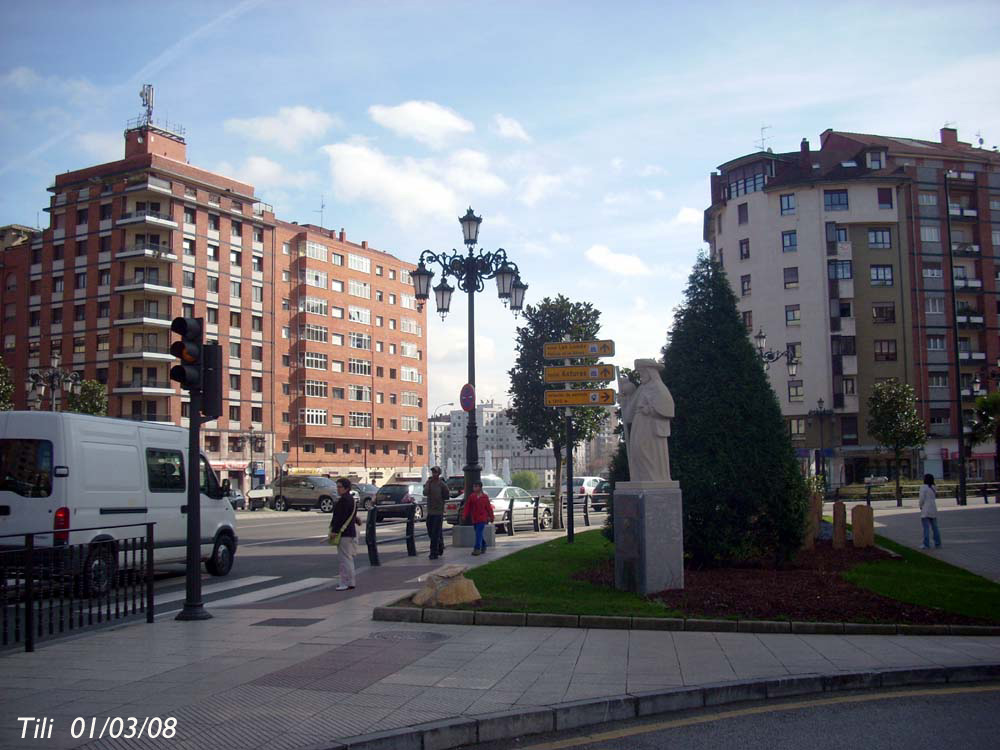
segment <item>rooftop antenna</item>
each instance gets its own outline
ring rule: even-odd
[[[147,123],[151,123],[154,99],[154,89],[152,84],[144,84],[140,92],[140,97],[145,109],[145,115]]]
[[[766,141],[770,139],[765,134],[766,129],[771,129],[772,126],[768,125],[762,125],[760,128],[760,132],[761,136],[759,141],[755,142],[759,150],[764,151],[767,149],[766,145]]]
[[[321,193],[321,200],[320,209],[312,211],[315,213],[320,213],[320,227],[324,227],[323,220],[325,205],[325,198]]]
[[[978,145],[981,149],[982,148],[984,144],[984,140],[981,133],[981,130],[977,130],[975,134],[978,140]]]

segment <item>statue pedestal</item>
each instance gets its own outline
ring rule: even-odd
[[[452,539],[451,546],[457,548],[473,548],[475,541],[475,528],[471,525],[457,525],[452,527]],[[488,548],[495,546],[495,525],[489,522],[484,529],[484,540]]]
[[[683,555],[682,494],[677,481],[625,482],[616,484],[613,503],[615,543],[615,588],[645,595],[668,589],[681,589],[684,585]]]

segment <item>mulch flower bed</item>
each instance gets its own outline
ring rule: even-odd
[[[893,600],[855,586],[842,578],[842,573],[861,563],[892,559],[892,555],[878,548],[856,548],[834,549],[830,540],[819,540],[812,551],[801,551],[794,562],[785,568],[777,569],[757,563],[714,569],[685,568],[684,589],[663,591],[649,597],[663,601],[669,607],[695,617],[737,617],[745,619],[924,624],[987,624],[982,620]],[[614,561],[610,560],[600,565],[574,574],[574,578],[602,586],[614,587]]]

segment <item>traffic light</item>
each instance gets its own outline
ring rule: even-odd
[[[203,346],[202,395],[201,413],[208,421],[218,418],[222,412],[222,350],[220,345],[216,343],[210,343]]]
[[[201,388],[203,377],[203,354],[204,318],[192,318],[178,317],[172,320],[171,331],[180,334],[182,338],[172,343],[170,350],[171,354],[182,362],[170,369],[170,379],[179,382],[183,389],[189,390]]]

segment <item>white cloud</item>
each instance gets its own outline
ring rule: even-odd
[[[653,199],[653,200],[660,201],[664,200],[666,196],[664,192],[660,190],[655,189],[647,190],[647,195]]]
[[[620,157],[616,157],[611,160],[611,166],[614,171],[619,172],[623,169],[624,165],[624,160]]]
[[[648,177],[666,174],[666,170],[659,165],[647,164],[640,169],[638,173],[640,177]]]
[[[427,165],[412,159],[393,159],[364,143],[357,142],[326,145],[323,150],[329,157],[333,187],[338,198],[345,201],[366,200],[383,206],[403,225],[411,226],[430,217],[450,220],[459,214],[459,201],[451,188],[428,173]]]
[[[529,144],[532,140],[523,127],[516,119],[500,114],[496,114],[494,118],[494,125],[496,131],[501,137],[514,140],[519,140]]]
[[[606,205],[611,206],[620,205],[631,201],[633,197],[630,193],[624,192],[620,192],[618,193],[609,193],[604,195],[602,202]]]
[[[689,207],[682,207],[671,221],[671,224],[676,226],[689,225],[701,225],[703,221],[703,212],[697,209]]]
[[[288,150],[295,150],[305,141],[323,136],[330,128],[341,124],[339,118],[322,111],[303,106],[281,107],[275,115],[264,116],[242,119],[234,118],[224,121],[224,130],[235,133],[253,140],[271,143]]]
[[[482,152],[471,150],[460,150],[449,157],[444,169],[444,179],[458,192],[486,195],[495,195],[505,192],[508,188],[504,180],[490,170],[490,161],[488,156]]]
[[[282,165],[262,156],[250,156],[240,166],[234,166],[227,162],[223,162],[218,166],[217,171],[231,176],[260,188],[286,188],[301,189],[315,183],[318,178],[314,172],[293,172],[288,170]]]
[[[124,157],[124,140],[120,132],[104,132],[92,131],[78,134],[75,136],[76,146],[88,156],[94,159],[99,163],[114,161]]]
[[[434,102],[412,100],[393,107],[374,105],[369,108],[369,114],[375,122],[399,135],[412,138],[434,149],[443,149],[452,138],[475,131],[473,124],[453,111]]]
[[[536,174],[522,180],[520,184],[520,195],[519,200],[527,206],[534,206],[544,198],[558,191],[563,183],[563,178],[557,175],[547,174]]]
[[[544,244],[536,241],[528,240],[522,243],[519,249],[530,255],[546,258],[551,256],[551,250]]]
[[[564,244],[570,241],[570,237],[568,235],[561,233],[557,231],[552,231],[549,236],[550,241],[554,243],[560,244]]]
[[[17,66],[0,76],[0,86],[10,87],[36,95],[43,94],[65,96],[77,103],[84,103],[88,101],[92,104],[94,99],[98,94],[98,90],[92,83],[82,78],[64,78],[57,76],[43,76],[33,69],[25,66]]]
[[[595,265],[613,273],[628,276],[633,276],[650,273],[648,267],[638,256],[614,252],[605,245],[594,244],[585,253],[586,258]]]

